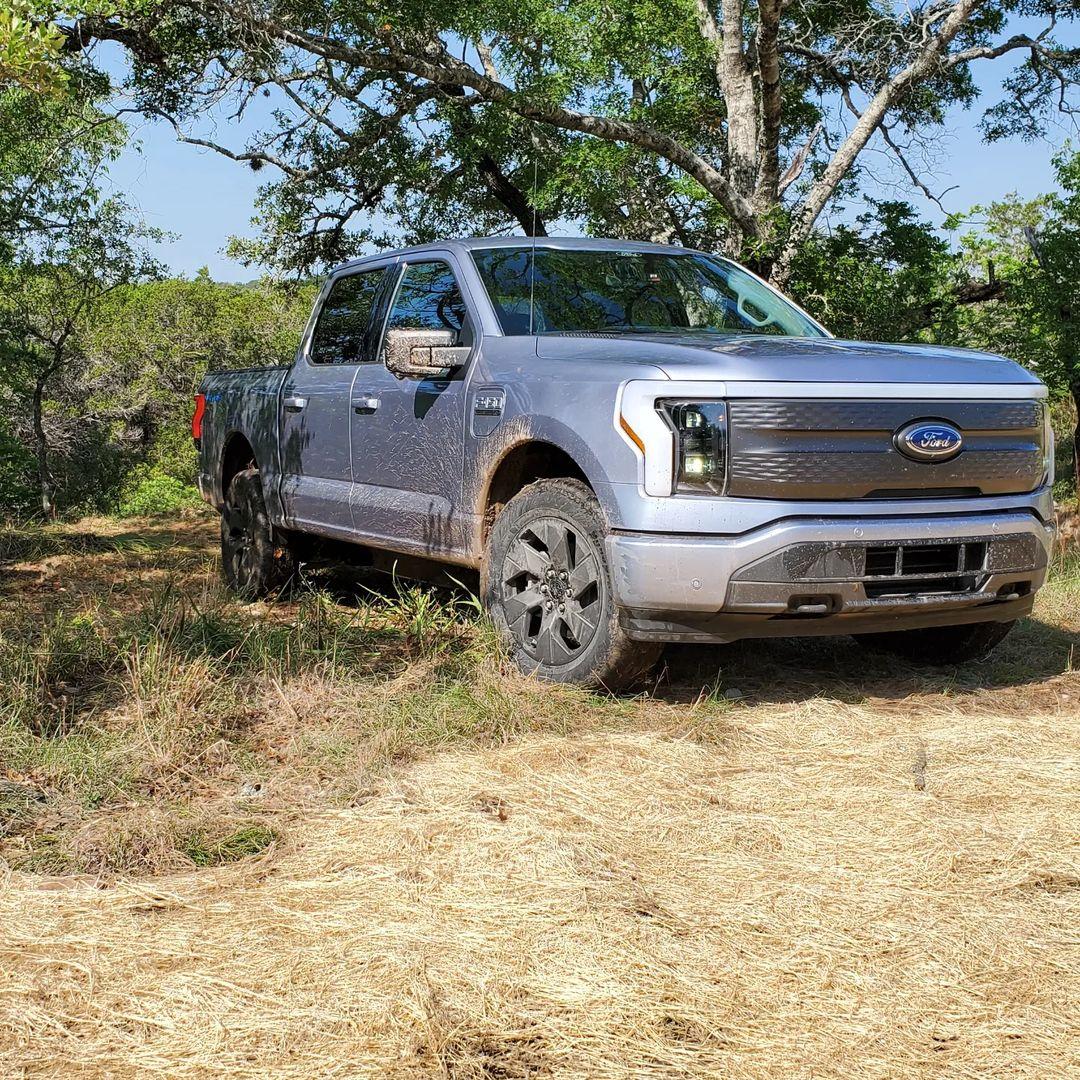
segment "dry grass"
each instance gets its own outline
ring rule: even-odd
[[[161,1072],[176,1076],[579,1077],[1057,1077],[1080,1073],[1080,679],[1073,656],[1080,634],[1080,572],[1064,564],[1036,614],[990,664],[956,673],[921,673],[828,641],[673,651],[666,677],[644,698],[615,700],[542,688],[499,670],[468,620],[409,599],[240,611],[211,585],[206,526],[194,519],[90,556],[54,552],[48,578],[25,562],[0,596],[4,633],[40,631],[57,610],[83,614],[107,646],[66,703],[34,697],[25,716],[65,718],[56,733],[20,736],[18,768],[9,767],[7,871],[0,861],[0,1076],[126,1077]],[[166,580],[197,599],[201,617],[161,601]],[[63,858],[41,856],[43,836]],[[19,808],[17,789],[40,794]]]

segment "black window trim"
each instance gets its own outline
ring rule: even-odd
[[[303,359],[307,367],[317,370],[344,369],[360,368],[379,361],[381,353],[368,354],[370,358],[362,359],[350,364],[333,364],[316,362],[312,357],[312,351],[318,326],[324,312],[326,303],[335,287],[340,281],[366,273],[379,273],[383,276],[377,285],[365,337],[369,338],[379,315],[380,305],[385,295],[387,281],[397,264],[392,260],[375,264],[352,267],[334,274],[327,280],[317,302],[303,348]]]

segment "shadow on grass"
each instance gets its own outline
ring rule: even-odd
[[[655,691],[656,698],[674,703],[696,699],[705,687],[721,696],[726,691],[749,704],[795,702],[823,696],[855,703],[871,698],[902,698],[914,694],[957,694],[1038,684],[1053,676],[1075,669],[1080,660],[1080,635],[1034,618],[1022,621],[986,661],[957,666],[925,667],[861,647],[851,637],[749,640],[721,646],[668,646],[662,662],[664,672]]]
[[[149,553],[167,550],[196,552],[200,550],[205,541],[213,536],[207,532],[204,518],[178,519],[172,516],[163,516],[158,519],[145,519],[131,523],[131,528],[119,532],[95,531],[54,526],[0,524],[0,566],[13,563],[34,561],[53,556]]]
[[[855,703],[870,698],[900,699],[915,694],[960,694],[1037,684],[1080,665],[1080,636],[1037,618],[1024,619],[986,661],[959,666],[923,667],[860,647],[850,636],[749,640],[727,645],[669,645],[665,651],[652,692],[654,698],[674,704],[696,701],[704,690],[722,696],[726,689],[746,704],[792,702],[823,696]],[[404,591],[421,590],[440,603],[470,604],[479,586],[475,574],[449,567],[441,584],[418,582],[369,569],[335,565],[316,572],[312,582],[345,608],[382,600],[392,604]]]

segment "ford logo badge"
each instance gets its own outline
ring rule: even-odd
[[[896,433],[894,440],[897,450],[910,459],[922,462],[939,462],[951,459],[959,454],[963,446],[963,436],[957,428],[946,422],[921,420],[908,425]]]

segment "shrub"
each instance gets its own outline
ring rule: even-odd
[[[192,486],[155,468],[143,468],[136,471],[126,487],[118,508],[118,514],[123,517],[141,516],[164,513],[174,513],[182,509],[198,506],[200,502],[197,490]]]

